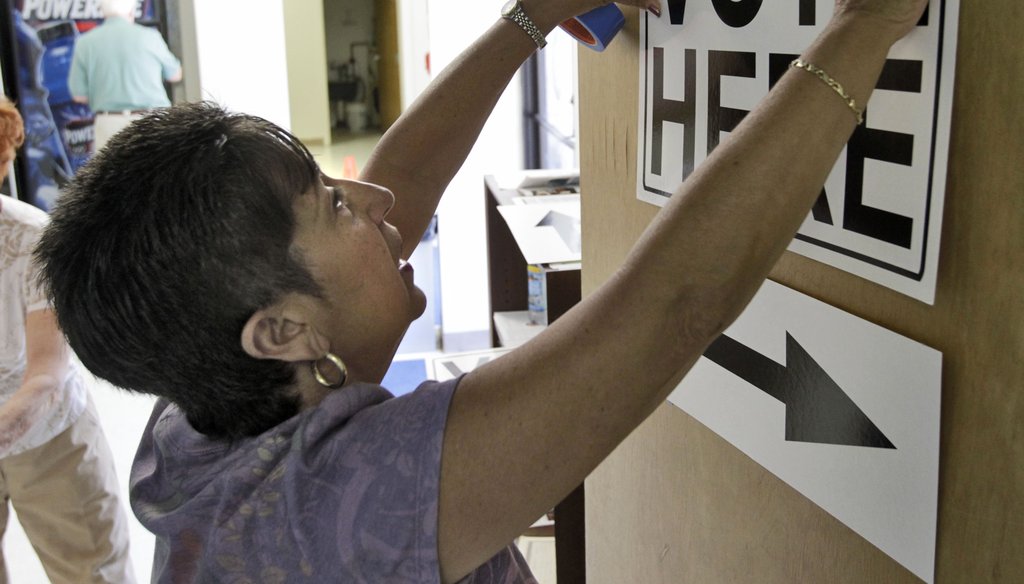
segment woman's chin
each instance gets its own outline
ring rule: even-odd
[[[410,296],[411,304],[410,302],[411,316],[410,322],[417,319],[425,313],[427,302],[425,294],[420,288],[413,286]]]

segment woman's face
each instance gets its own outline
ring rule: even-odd
[[[311,192],[297,198],[294,204],[297,224],[294,245],[301,251],[314,277],[324,289],[325,302],[317,303],[320,311],[314,326],[331,340],[330,350],[345,361],[353,381],[380,382],[409,324],[424,312],[427,303],[423,292],[414,285],[412,267],[401,259],[402,237],[395,228],[383,220],[394,204],[394,195],[383,187],[351,180],[336,180],[323,177]]]

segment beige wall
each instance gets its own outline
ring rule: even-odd
[[[287,0],[284,4],[288,89],[290,104],[292,133],[307,143],[331,144],[331,132],[327,85],[327,67],[323,0]]]
[[[1018,31],[1024,10],[1016,0],[991,0],[961,3],[961,22],[948,183],[936,302],[930,306],[789,252],[772,271],[772,279],[943,352],[942,414],[936,582],[1021,582],[1024,575],[1024,276],[1024,179],[1020,96],[1024,94],[1024,56]],[[587,571],[589,583],[687,583],[920,582],[914,575],[678,408],[665,404],[620,446],[586,482]],[[637,120],[637,18],[631,14],[627,28],[603,55],[581,50],[580,101],[584,255],[583,286],[586,295],[610,275],[657,210],[635,199]]]

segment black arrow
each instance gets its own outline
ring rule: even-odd
[[[786,332],[786,366],[781,365],[723,334],[707,348],[704,356],[780,401],[786,406],[786,440],[806,442],[895,449],[891,442],[793,337]]]

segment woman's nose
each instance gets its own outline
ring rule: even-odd
[[[362,209],[376,225],[382,223],[395,204],[395,196],[389,189],[375,184],[349,180],[345,180],[342,187],[346,192],[350,201],[350,204]]]
[[[370,214],[374,222],[378,224],[383,223],[385,218],[394,206],[395,202],[395,197],[391,190],[377,185],[370,185],[373,193]]]

